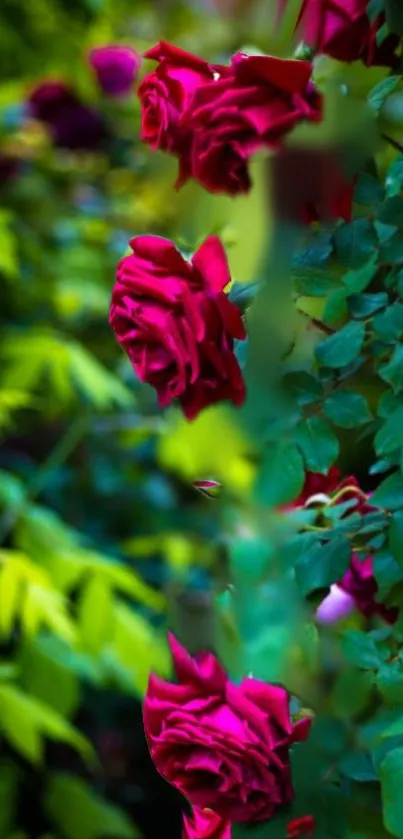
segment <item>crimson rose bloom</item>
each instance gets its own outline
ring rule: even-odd
[[[158,66],[154,71],[146,75],[139,87],[138,92],[142,108],[142,116],[141,139],[155,149],[161,149],[180,155],[183,174],[179,179],[187,177],[188,171],[191,134],[182,121],[183,114],[190,103],[196,89],[201,85],[212,81],[216,72],[225,71],[226,68],[219,68],[171,44],[161,41],[145,53],[144,57],[158,61]]]
[[[223,819],[211,810],[195,808],[192,817],[184,816],[184,826],[182,839],[231,839],[231,823]]]
[[[151,675],[144,705],[144,726],[152,758],[159,772],[183,794],[195,808],[210,809],[224,820],[242,822],[269,819],[280,806],[289,804],[294,798],[289,753],[292,744],[309,736],[310,721],[307,717],[293,725],[290,717],[289,696],[284,688],[246,677],[239,686],[230,682],[217,659],[210,653],[204,653],[193,659],[171,635],[170,642],[176,672],[179,684],[171,684]]]
[[[368,0],[303,0],[298,26],[299,35],[305,43],[318,51],[340,61],[350,62],[361,59],[368,65],[380,64],[393,65],[395,59],[394,52],[399,40],[394,36],[387,37],[381,45],[377,46],[376,37],[378,32],[385,19],[384,15],[380,15],[372,25],[367,13]],[[282,0],[284,6],[288,0]]]
[[[120,45],[109,45],[91,50],[89,56],[89,60],[94,70],[100,87],[105,94],[114,97],[121,97],[129,94],[141,65],[141,59],[139,55],[128,46]]]
[[[95,111],[80,101],[75,92],[62,82],[47,80],[36,87],[32,92],[28,100],[29,112],[33,118],[47,125],[56,146],[71,150],[94,151],[100,147],[107,135],[106,127],[101,116]]]
[[[224,249],[219,239],[213,236],[207,238],[189,262],[185,260],[171,241],[155,236],[140,236],[131,241],[132,254],[123,258],[118,265],[116,282],[113,292],[110,313],[110,322],[120,343],[126,351],[138,377],[156,388],[160,406],[165,407],[178,398],[188,419],[194,418],[203,408],[216,402],[229,399],[236,405],[241,405],[245,397],[245,388],[241,372],[233,351],[233,339],[245,339],[245,332],[240,312],[223,291],[231,279]]]
[[[309,62],[288,60],[267,56],[250,56],[238,54],[233,57],[230,72],[210,83],[198,88],[182,121],[190,129],[193,138],[190,167],[190,174],[211,192],[222,192],[232,195],[248,192],[251,185],[248,169],[248,161],[253,153],[265,147],[278,149],[282,147],[285,136],[299,123],[305,121],[320,121],[322,114],[322,99],[310,81],[312,67]]]

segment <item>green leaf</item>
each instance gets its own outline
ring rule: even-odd
[[[325,263],[332,252],[333,247],[331,234],[327,231],[321,230],[310,235],[305,246],[296,252],[293,259],[293,269],[303,267],[320,267]],[[307,279],[309,279],[308,275],[306,274]]]
[[[384,194],[384,190],[380,182],[375,176],[365,172],[360,172],[354,194],[354,201],[360,205],[371,206],[378,204],[382,199]]]
[[[372,328],[376,336],[386,343],[394,343],[403,333],[403,304],[396,302],[390,306],[383,312],[374,317],[372,323]]]
[[[403,445],[403,405],[391,414],[377,433],[375,437],[375,448],[378,455],[385,455],[390,454]]]
[[[351,295],[348,300],[348,308],[353,318],[366,318],[379,309],[385,307],[388,303],[388,294],[385,292],[378,292],[380,293],[355,294]]]
[[[328,397],[324,404],[324,413],[334,424],[344,428],[353,428],[367,422],[372,418],[365,398],[361,394],[344,391],[337,391]]]
[[[403,198],[400,196],[387,197],[378,209],[377,216],[378,218],[383,224],[401,226],[403,223]]]
[[[78,608],[78,623],[84,650],[94,654],[99,653],[112,637],[113,631],[113,600],[111,588],[109,582],[100,576],[93,575],[86,583],[81,593]]]
[[[348,719],[359,715],[364,712],[370,701],[373,690],[373,681],[372,674],[361,670],[353,669],[348,669],[341,672],[338,677],[331,693],[331,700],[333,712],[337,717],[343,717]]]
[[[403,260],[403,235],[397,234],[390,239],[383,245],[381,246],[380,255],[380,261],[392,265],[402,264]]]
[[[391,834],[399,838],[403,837],[403,799],[402,795],[403,783],[403,748],[397,748],[390,751],[383,760],[380,766],[380,776],[382,799],[384,824]]]
[[[373,639],[367,633],[356,630],[347,630],[340,639],[341,647],[348,661],[353,664],[363,669],[376,670],[380,667],[382,660],[379,652]]]
[[[379,112],[386,99],[395,89],[401,80],[401,76],[389,76],[377,84],[370,92],[368,96],[368,104],[375,112]]]
[[[375,771],[371,757],[367,752],[361,751],[351,753],[341,760],[340,769],[343,775],[351,780],[359,783],[372,782],[377,781],[378,777]]]
[[[329,426],[322,418],[316,417],[312,417],[302,422],[296,429],[294,440],[301,450],[306,466],[309,471],[325,474],[337,458],[339,451],[339,443],[337,438]]]
[[[328,294],[340,283],[339,278],[329,270],[315,267],[295,266],[292,270],[292,280],[298,295],[312,297],[322,297]]]
[[[353,361],[361,351],[365,336],[365,327],[363,323],[357,322],[350,322],[344,327],[325,339],[316,346],[315,351],[316,357],[319,363],[325,367],[334,368],[344,367]]]
[[[371,504],[391,510],[397,510],[403,506],[403,477],[397,472],[386,478],[376,489],[371,498]]]
[[[296,580],[303,597],[318,589],[329,586],[342,577],[349,565],[351,553],[349,542],[342,536],[337,536],[324,544],[319,543],[308,545],[306,550],[301,554],[297,560],[295,567]]]
[[[375,254],[361,267],[355,270],[351,270],[344,275],[343,281],[348,290],[352,293],[360,293],[367,287],[375,276],[378,270],[377,259],[377,255]]]
[[[266,451],[263,463],[259,472],[256,485],[256,495],[261,503],[271,506],[286,504],[298,496],[302,490],[305,478],[304,463],[296,444],[281,444],[270,446]]]
[[[356,269],[368,262],[371,257],[375,258],[377,243],[377,237],[372,223],[366,219],[356,219],[350,223],[341,225],[335,232],[335,243],[338,256],[342,264],[354,269]],[[353,290],[361,290],[359,289],[350,289]]]
[[[47,737],[53,740],[64,742],[76,749],[88,760],[93,760],[94,755],[90,743],[59,714],[40,700],[25,694],[16,687],[3,683],[0,687],[0,726],[7,740],[25,757],[33,763],[38,763],[42,760],[43,750],[43,738]]]
[[[403,345],[398,345],[395,349],[389,361],[385,364],[379,367],[379,374],[383,380],[392,385],[394,391],[400,391],[403,387]]]
[[[403,567],[403,512],[395,512],[391,518],[389,530],[389,544],[390,550],[395,560]]]
[[[129,820],[125,813],[96,795],[82,779],[65,773],[51,776],[45,796],[45,809],[51,821],[66,839],[136,839],[139,835],[133,824]]]
[[[283,379],[283,385],[299,405],[306,405],[316,401],[322,397],[323,393],[323,386],[319,380],[305,371],[302,370],[286,374]]]
[[[322,319],[325,324],[336,325],[347,317],[348,313],[347,298],[347,291],[343,288],[338,288],[330,293],[327,299]]]

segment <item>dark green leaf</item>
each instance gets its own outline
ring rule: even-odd
[[[322,297],[326,295],[339,284],[339,278],[329,271],[324,269],[315,267],[295,266],[292,271],[292,279],[298,294],[302,296],[318,297]]]
[[[343,775],[352,780],[359,783],[373,782],[378,780],[371,757],[367,752],[361,751],[348,754],[340,763],[340,769]]]
[[[380,765],[380,775],[383,809],[383,815],[385,827],[389,830],[392,835],[401,838],[403,837],[403,798],[402,794],[403,784],[403,748],[396,748],[389,752]]]
[[[344,275],[343,281],[349,291],[353,293],[358,293],[363,291],[371,282],[377,272],[377,255],[375,254],[361,267],[355,270],[351,270]]]
[[[371,91],[368,97],[368,103],[372,109],[376,112],[380,110],[385,100],[396,88],[400,81],[401,76],[389,76],[377,84]]]
[[[296,498],[303,488],[305,476],[303,459],[296,445],[291,444],[287,445],[274,445],[269,447],[265,454],[264,461],[257,478],[256,493],[260,502],[266,505],[280,505],[285,504]]]
[[[371,293],[363,294],[354,294],[349,297],[348,302],[349,311],[354,318],[366,318],[379,309],[387,305],[389,299],[386,291],[372,294]]]
[[[350,322],[344,327],[325,339],[317,346],[315,351],[318,362],[323,366],[333,368],[344,367],[353,361],[361,351],[365,336],[365,327],[363,323],[357,322]]]
[[[380,654],[373,639],[367,633],[356,630],[348,630],[341,636],[341,647],[348,661],[353,664],[365,670],[378,669],[382,662]]]
[[[403,304],[396,302],[390,306],[382,313],[374,317],[372,323],[372,327],[376,336],[386,343],[394,343],[403,333]]]
[[[403,235],[397,234],[381,247],[380,254],[380,260],[385,263],[393,265],[403,263]]]
[[[321,398],[323,391],[323,387],[320,381],[305,371],[300,371],[287,374],[283,379],[283,384],[286,389],[295,399],[298,405],[307,405]]]
[[[310,235],[304,247],[295,254],[293,260],[294,267],[321,267],[324,262],[326,262],[333,250],[332,237],[331,233],[323,230]]]
[[[403,507],[403,478],[401,474],[397,472],[384,480],[376,489],[371,498],[371,504],[388,509],[393,511]]]
[[[375,438],[375,447],[378,455],[385,455],[390,454],[403,445],[403,405],[390,415],[378,432]]]
[[[383,380],[391,384],[394,390],[399,392],[403,387],[403,345],[398,345],[395,349],[391,358],[388,363],[379,368],[379,374]]]
[[[396,561],[403,567],[403,512],[398,511],[394,513],[391,519],[389,530],[389,546],[392,554]]]
[[[369,421],[371,416],[366,399],[361,394],[344,391],[337,391],[327,398],[324,404],[324,412],[329,419],[336,425],[346,428],[352,428]]]
[[[386,199],[381,205],[378,210],[377,217],[383,224],[400,226],[403,222],[403,198],[400,196],[393,196]]]
[[[295,441],[301,450],[307,469],[313,472],[318,472],[325,474],[337,458],[339,451],[339,444],[337,438],[324,420],[318,417],[313,417],[306,420],[297,427],[295,435]]]
[[[382,199],[384,194],[384,190],[381,184],[375,176],[365,172],[361,172],[359,176],[357,185],[355,189],[354,198],[355,202],[361,205],[372,206],[378,204]]]
[[[298,558],[295,568],[296,580],[303,596],[307,595],[313,591],[330,585],[341,578],[348,568],[351,553],[349,542],[342,536],[337,536],[324,545],[319,543],[310,547]]]
[[[338,255],[341,263],[353,269],[356,269],[363,265],[375,254],[377,245],[377,237],[372,223],[366,219],[356,219],[350,223],[341,225],[336,231],[335,236],[335,242]],[[359,289],[350,289],[353,290],[361,290]]]
[[[329,294],[326,303],[322,318],[323,322],[330,325],[336,325],[347,317],[348,313],[347,300],[347,291],[343,288],[337,288]]]

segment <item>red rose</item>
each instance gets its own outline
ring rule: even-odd
[[[118,265],[116,282],[111,301],[110,322],[120,343],[126,351],[138,377],[156,388],[160,406],[165,407],[178,398],[188,419],[194,418],[203,408],[216,402],[229,399],[238,406],[244,401],[245,389],[241,372],[233,351],[234,338],[245,339],[245,332],[240,312],[223,291],[230,280],[229,270],[225,252],[219,239],[213,236],[206,239],[189,262],[183,257],[172,242],[156,236],[140,236],[131,241],[132,254],[123,258]]]
[[[146,75],[139,87],[138,92],[142,109],[141,139],[153,148],[164,150],[181,155],[182,164],[186,169],[191,140],[188,129],[182,124],[182,115],[189,104],[196,89],[201,85],[213,80],[217,68],[200,58],[184,51],[173,45],[162,41],[145,53],[145,57],[157,61],[158,65],[154,71]]]
[[[296,741],[307,738],[311,722],[307,717],[293,725],[290,715],[288,694],[284,688],[247,678],[238,686],[230,682],[217,659],[208,652],[193,659],[172,636],[170,642],[178,683],[171,684],[151,675],[144,705],[144,724],[151,755],[158,771],[187,797],[194,808],[210,809],[224,820],[240,822],[269,819],[279,807],[290,803],[294,797],[290,764],[290,748]]]
[[[211,192],[222,192],[233,195],[248,192],[251,185],[248,169],[248,161],[253,153],[263,148],[282,148],[285,135],[300,122],[321,120],[322,99],[310,82],[312,66],[307,62],[281,59],[269,56],[249,56],[238,54],[232,58],[231,72],[213,82],[198,88],[183,119],[193,136],[190,171],[191,175]]]
[[[231,839],[231,823],[223,819],[211,810],[195,808],[191,817],[184,816],[184,826],[182,839]]]
[[[375,22],[371,23],[367,13],[368,0],[303,0],[298,26],[298,32],[304,43],[315,49],[319,53],[326,54],[337,60],[348,62],[361,59],[368,65],[380,64],[393,65],[395,59],[394,52],[399,40],[394,36],[388,37],[379,47],[376,40],[379,30],[385,19],[384,15],[379,15]]]

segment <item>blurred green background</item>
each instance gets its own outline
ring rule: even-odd
[[[175,409],[162,416],[151,389],[138,383],[106,322],[116,264],[132,236],[144,232],[166,235],[192,249],[210,232],[220,233],[227,247],[235,281],[250,282],[257,278],[270,235],[268,204],[256,161],[257,187],[250,196],[236,201],[209,196],[194,184],[174,193],[175,161],[161,154],[153,154],[139,142],[140,109],[134,94],[120,101],[104,97],[87,59],[90,47],[122,42],[141,52],[161,38],[220,61],[244,45],[270,50],[271,26],[267,3],[157,0],[3,0],[0,30],[0,646],[0,838],[81,839],[180,836],[180,801],[151,765],[142,729],[141,703],[150,670],[169,675],[170,663],[164,634],[169,624],[193,647],[211,638],[210,568],[220,573],[220,547],[210,547],[218,534],[217,507],[193,487],[193,480],[212,477],[224,481],[236,500],[251,483],[253,464],[250,448],[223,408],[205,412],[195,424],[187,425]],[[108,140],[101,152],[71,152],[55,148],[45,127],[30,118],[25,105],[31,90],[48,78],[68,83],[85,105],[98,111],[108,128]]]

